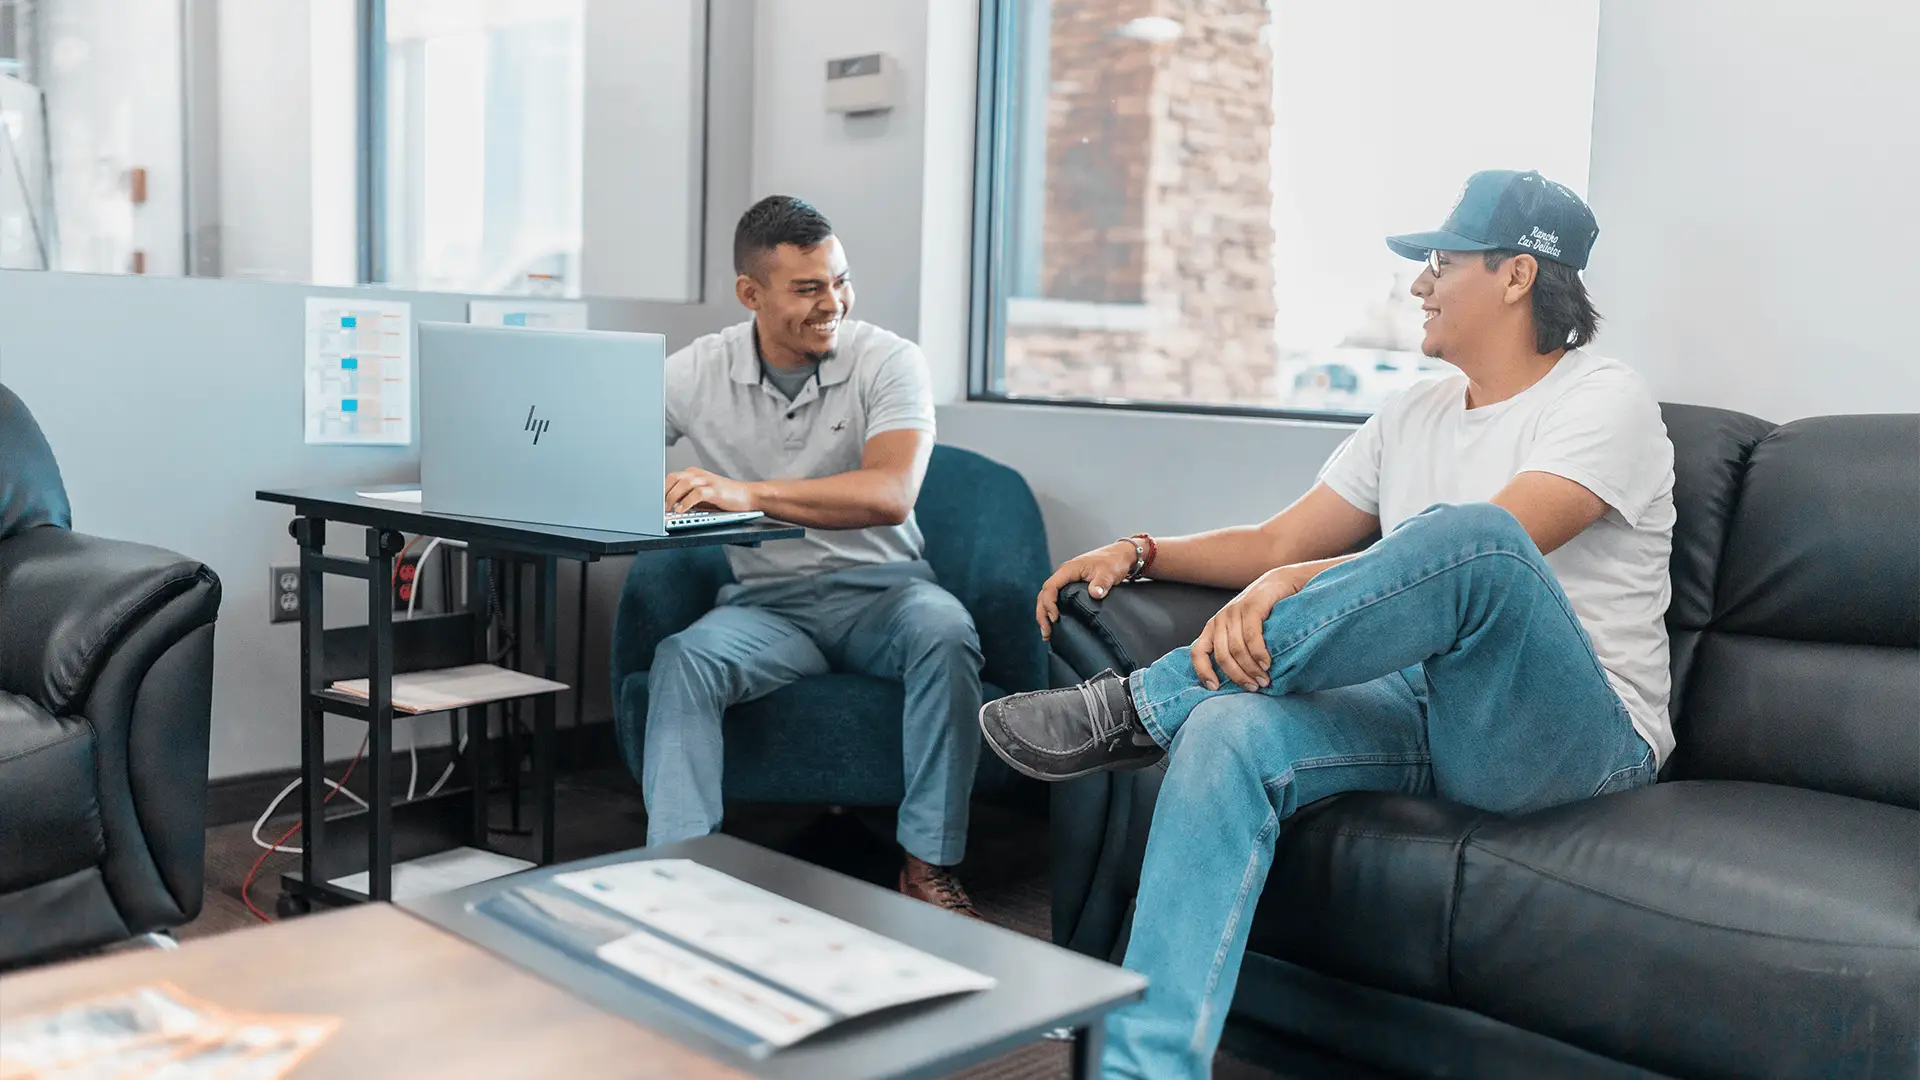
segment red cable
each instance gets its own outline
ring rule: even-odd
[[[248,910],[264,923],[274,921],[252,903],[249,891],[266,858],[278,852],[303,826],[297,822],[257,857],[243,881],[239,895]],[[370,731],[363,740],[340,780],[322,799],[323,806],[331,802],[347,782],[365,752],[370,736]],[[390,588],[397,588],[399,573],[407,553],[421,537],[416,536],[406,542],[394,563],[390,577]]]
[[[275,853],[302,828],[302,823],[296,821],[270,848],[263,850],[250,869],[244,880],[240,890],[240,896],[247,909],[263,922],[275,921],[254,905],[250,898],[250,888],[266,858]],[[363,735],[363,740],[354,757],[340,779],[339,786],[332,789],[323,797],[322,805],[329,803],[346,784],[363,755],[368,743],[368,737]]]

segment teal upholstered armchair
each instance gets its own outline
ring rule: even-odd
[[[937,445],[914,512],[927,542],[925,556],[940,581],[972,613],[984,657],[983,681],[987,698],[1046,687],[1049,660],[1033,618],[1034,598],[1051,569],[1041,515],[1030,489],[1017,472],[967,450]],[[729,801],[857,806],[897,806],[904,792],[901,740],[903,688],[899,682],[838,672],[803,679],[764,698],[734,707],[726,714],[723,789]],[[623,753],[630,771],[638,778],[648,700],[647,677],[657,645],[710,610],[718,589],[733,577],[719,548],[692,548],[651,553],[635,558],[618,607],[612,641],[612,694]],[[975,791],[981,793],[1009,791],[1020,780],[990,752],[982,752]]]

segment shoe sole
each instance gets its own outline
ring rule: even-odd
[[[986,706],[983,706],[978,716],[978,722],[984,740],[995,755],[1018,773],[1041,782],[1054,783],[1072,780],[1104,772],[1119,771],[1130,768],[1142,768],[1150,766],[1160,759],[1143,759],[1137,766],[1130,764],[1101,764],[1069,773],[1044,773],[1009,755],[1001,746],[988,726]]]

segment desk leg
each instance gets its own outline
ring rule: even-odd
[[[576,619],[576,656],[573,698],[572,738],[568,762],[569,767],[577,770],[580,763],[579,757],[584,716],[584,689],[587,677],[587,613],[590,563],[583,558],[579,563],[579,580]]]
[[[391,530],[371,529],[367,535],[369,625],[368,648],[369,707],[368,712],[367,766],[369,771],[368,894],[373,901],[392,900],[392,779],[391,775],[393,643],[393,580],[394,558],[404,546],[402,535]]]
[[[557,694],[547,693],[535,698],[534,782],[540,804],[539,862],[545,866],[554,860],[556,833],[556,798],[555,757]],[[543,677],[557,681],[558,656],[557,597],[557,559],[552,556],[542,556],[536,565],[536,612]]]
[[[1072,1053],[1071,1076],[1076,1080],[1092,1080],[1099,1076],[1104,1048],[1104,1024],[1097,1021],[1075,1031]]]
[[[485,765],[489,731],[490,709],[485,705],[469,707],[461,710],[465,747],[464,771],[471,794],[471,843],[477,848],[490,849],[491,842],[488,830],[488,792]],[[476,663],[492,662],[490,634],[492,616],[486,575],[491,569],[470,547],[466,552],[468,609],[473,619],[473,656]]]
[[[325,785],[324,779],[325,749],[324,745],[325,711],[313,694],[324,688],[326,671],[324,660],[324,607],[325,575],[319,561],[324,554],[326,527],[325,519],[302,517],[294,520],[291,530],[301,550],[301,673],[302,691],[301,728],[301,880],[310,887],[317,879],[318,856],[324,841]]]
[[[522,820],[522,785],[520,732],[522,705],[518,699],[501,703],[508,773],[509,811],[509,830],[512,835],[522,835],[524,831]],[[515,670],[525,670],[522,663],[522,636],[525,630],[524,610],[521,604],[521,587],[524,563],[514,560],[502,560],[506,568],[502,576],[503,600],[510,641],[505,666]]]

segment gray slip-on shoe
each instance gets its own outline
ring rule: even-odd
[[[1166,753],[1141,726],[1128,694],[1126,679],[1108,670],[1077,686],[1013,695],[986,703],[980,712],[980,725],[989,745],[1000,758],[1022,774],[1045,781],[1060,781],[1108,770],[1142,767],[1159,761]]]

